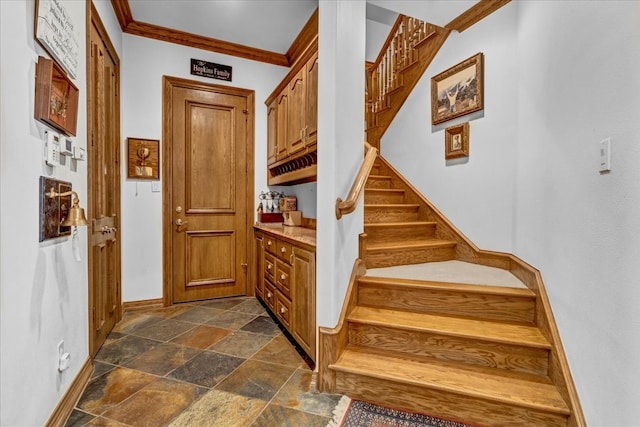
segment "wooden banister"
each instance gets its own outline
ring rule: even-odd
[[[378,150],[365,141],[366,154],[345,202],[340,198],[337,199],[336,204],[336,215],[337,219],[341,218],[343,214],[348,214],[354,211],[358,200],[364,188],[376,159],[377,158]]]

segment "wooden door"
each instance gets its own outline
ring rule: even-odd
[[[171,302],[180,302],[247,294],[248,270],[253,237],[249,230],[253,214],[253,91],[165,77],[164,120],[166,126],[164,139],[167,164],[165,168],[165,232],[170,244],[169,253],[165,261],[169,263]]]
[[[295,246],[292,249],[293,261],[290,280],[291,295],[293,318],[291,322],[294,337],[312,359],[315,360],[316,342],[316,308],[315,253]]]
[[[317,143],[317,115],[318,71],[318,53],[316,52],[307,63],[305,69],[306,73],[305,82],[306,91],[305,108],[305,126],[304,130],[305,142],[305,146],[309,147],[310,146]]]
[[[288,140],[287,144],[288,154],[290,155],[303,149],[304,148],[305,104],[305,70],[304,66],[289,83],[288,126]]]
[[[288,107],[289,109],[287,89],[285,89],[277,98],[277,111],[276,109],[277,119],[276,137],[277,145],[277,160],[283,160],[287,155],[288,124]]]
[[[120,173],[119,160],[120,156],[119,113],[119,60],[113,47],[92,3],[91,6],[91,25],[89,41],[88,106],[88,186],[89,252],[89,348],[91,356],[95,355],[116,323],[121,319],[120,289],[121,285],[120,212]]]
[[[277,119],[277,97],[267,107],[267,165],[269,166],[277,161],[277,153],[278,149],[277,144],[277,128],[278,124]]]

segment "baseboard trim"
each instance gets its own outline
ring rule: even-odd
[[[157,298],[155,299],[149,299],[145,300],[131,301],[123,302],[122,307],[123,313],[128,312],[138,311],[151,309],[164,308],[164,298]]]
[[[81,396],[90,378],[93,371],[93,362],[91,358],[88,358],[77,375],[49,418],[45,425],[48,427],[60,427],[64,426],[68,418],[71,414],[77,402]]]

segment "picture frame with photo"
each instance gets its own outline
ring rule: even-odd
[[[445,159],[448,160],[463,157],[469,157],[469,123],[467,122],[462,124],[446,128],[445,133]]]
[[[479,53],[431,78],[431,98],[432,124],[436,125],[467,114],[484,109],[483,70],[483,53]]]
[[[156,180],[160,180],[159,163],[159,140],[155,140],[138,138],[127,138],[127,158],[128,162],[127,167],[127,178],[131,179]]]

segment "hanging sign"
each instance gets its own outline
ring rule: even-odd
[[[191,59],[191,74],[194,75],[228,81],[232,80],[232,66],[223,65],[196,59]]]

